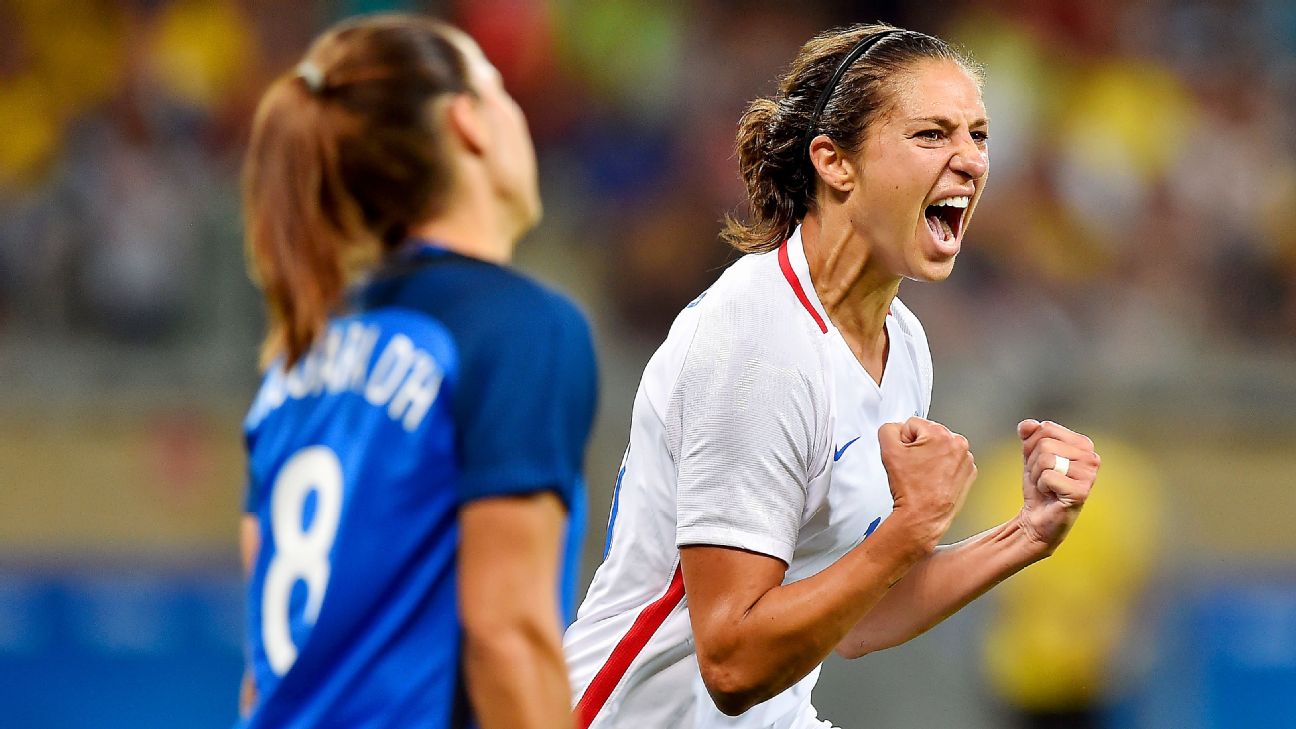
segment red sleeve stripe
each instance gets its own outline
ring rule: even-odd
[[[578,729],[587,729],[604,706],[613,691],[624,676],[633,661],[683,598],[685,593],[681,569],[677,567],[666,591],[659,599],[645,607],[625,634],[612,651],[607,661],[594,677],[575,708]]]
[[[783,242],[778,251],[779,265],[795,294],[804,307],[810,314],[820,329],[822,333],[827,333],[828,329],[823,319],[810,302],[802,286],[791,265],[787,250],[787,241]]]

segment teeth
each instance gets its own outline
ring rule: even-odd
[[[948,206],[958,208],[967,208],[970,203],[970,196],[957,196],[955,197],[949,197],[933,203],[933,206]]]

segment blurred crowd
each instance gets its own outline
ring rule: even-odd
[[[1105,434],[1106,483],[1121,500],[1106,528],[1095,510],[1089,548],[1076,548],[1069,573],[1039,571],[1004,592],[1003,616],[1046,615],[1052,600],[1089,606],[1089,629],[1038,619],[1016,633],[989,632],[987,660],[1000,694],[1029,707],[1055,686],[1039,678],[1101,674],[1152,567],[1154,544],[1164,540],[1179,553],[1291,554],[1290,508],[1290,437],[1296,427],[1296,201],[1296,4],[1286,0],[983,0],[960,3],[749,0],[0,0],[0,378],[4,436],[0,441],[0,543],[21,544],[44,523],[43,544],[89,556],[115,543],[175,551],[177,543],[232,555],[238,474],[237,414],[253,388],[261,308],[243,265],[237,178],[255,101],[270,81],[293,67],[317,32],[349,14],[388,10],[425,11],[449,19],[476,37],[527,114],[539,155],[546,219],[520,250],[521,264],[573,291],[595,319],[603,368],[603,412],[589,463],[592,523],[600,521],[624,441],[630,398],[644,361],[680,309],[736,258],[717,238],[722,217],[745,212],[733,149],[737,119],[751,99],[773,91],[775,79],[803,42],[824,27],[881,19],[956,41],[986,68],[992,176],[950,282],[900,289],[927,328],[936,364],[934,415],[980,444],[1006,436],[1019,417],[1082,417]],[[1016,472],[1016,450],[999,441],[984,469]],[[1026,656],[1027,678],[996,670],[995,655]],[[59,392],[74,414],[32,416]],[[1042,702],[1068,706],[1094,697],[1048,694]],[[922,670],[938,670],[949,647],[937,645]],[[1175,487],[1168,509],[1152,485]],[[1291,640],[1288,668],[1296,682],[1296,640]],[[1296,596],[1284,616],[1296,627]],[[1140,726],[1198,726],[1178,720]],[[133,414],[117,405],[147,401]]]
[[[716,239],[723,213],[741,210],[742,192],[732,151],[736,120],[750,98],[771,91],[774,78],[802,41],[824,26],[881,18],[940,34],[965,46],[987,69],[986,101],[992,118],[992,178],[951,285],[914,294],[934,302],[923,313],[947,357],[986,339],[1012,341],[1032,330],[1058,333],[1064,347],[1094,352],[1107,365],[1209,350],[1290,347],[1296,337],[1296,8],[1282,0],[1093,2],[997,0],[944,7],[887,1],[861,11],[854,3],[706,2],[663,3],[646,0],[472,0],[444,3],[357,0],[299,3],[270,0],[7,0],[0,5],[0,335],[8,339],[94,337],[135,346],[159,345],[197,335],[193,320],[241,281],[221,280],[240,253],[237,190],[238,159],[258,92],[277,74],[286,72],[318,29],[351,13],[387,9],[427,10],[452,19],[478,38],[527,112],[540,150],[549,221],[537,234],[604,262],[605,281],[587,297],[608,303],[622,329],[651,341],[732,256]],[[980,312],[974,323],[957,315],[970,308]]]

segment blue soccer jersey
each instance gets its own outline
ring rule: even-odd
[[[356,295],[354,312],[331,321],[310,352],[288,371],[271,366],[244,424],[250,471],[246,510],[260,520],[261,546],[250,577],[247,607],[251,666],[259,698],[246,727],[471,727],[461,674],[461,630],[456,608],[457,509],[473,499],[547,491],[558,494],[570,510],[561,593],[564,615],[570,615],[584,507],[581,465],[595,406],[596,372],[589,330],[581,314],[566,300],[507,268],[427,246],[390,264]]]

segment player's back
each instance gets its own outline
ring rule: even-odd
[[[592,352],[582,317],[566,301],[507,269],[439,250],[426,249],[383,271],[357,296],[354,313],[331,320],[311,351],[288,372],[272,366],[245,423],[250,468],[247,510],[260,520],[261,546],[249,580],[250,657],[259,698],[248,727],[465,727],[470,720],[460,674],[460,626],[456,606],[457,513],[463,501],[493,494],[476,462],[501,463],[498,482],[523,493],[533,483],[557,490],[569,507],[580,504],[579,460],[561,473],[525,473],[470,449],[494,446],[478,432],[489,426],[475,415],[533,395],[535,373],[508,366],[524,359],[508,351],[545,345],[546,351],[589,353],[571,364],[592,381]],[[588,401],[569,409],[577,420],[593,414],[593,386]],[[574,550],[569,549],[565,582],[571,582]],[[549,358],[534,352],[536,370]]]

